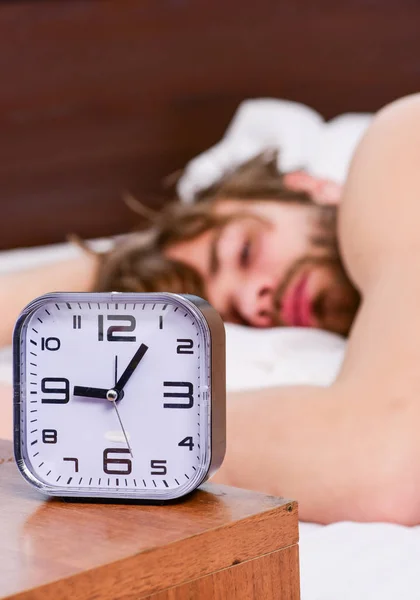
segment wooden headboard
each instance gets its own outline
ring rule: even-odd
[[[67,232],[76,232],[85,237],[105,235],[126,231],[137,221],[120,200],[123,190],[130,190],[149,205],[158,206],[169,196],[161,187],[161,178],[184,165],[193,156],[218,141],[239,102],[248,97],[281,97],[308,103],[328,118],[345,111],[374,111],[398,96],[418,91],[420,80],[420,3],[414,0],[269,0],[113,0],[0,2],[0,188],[1,226],[0,248],[62,241]]]

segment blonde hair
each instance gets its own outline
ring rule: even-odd
[[[213,210],[215,202],[225,199],[250,200],[267,200],[308,204],[313,203],[308,193],[290,190],[284,185],[283,174],[277,170],[277,153],[265,153],[259,155],[227,174],[215,184],[199,193],[194,205],[185,205],[177,201],[170,204],[154,217],[152,226],[148,231],[129,234],[116,243],[111,251],[100,256],[95,291],[132,291],[139,292],[168,291],[193,294],[205,297],[205,285],[198,273],[193,269],[185,264],[165,257],[165,250],[178,242],[194,239],[206,231],[222,226],[228,217],[217,216]],[[319,209],[328,214],[328,230],[332,231],[335,226],[335,208]]]

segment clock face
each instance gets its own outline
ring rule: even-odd
[[[15,397],[15,429],[19,425],[18,452],[25,464],[25,476],[45,491],[61,495],[110,496],[167,499],[181,496],[195,488],[206,477],[210,459],[211,376],[210,337],[207,322],[195,306],[181,297],[168,294],[56,294],[46,296],[35,302],[23,322],[15,349],[15,364],[19,371],[19,383]]]

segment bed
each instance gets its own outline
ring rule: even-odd
[[[145,225],[126,208],[120,198],[127,190],[155,209],[174,196],[173,187],[163,185],[166,176],[183,167],[191,158],[219,141],[239,103],[245,98],[263,97],[282,98],[302,102],[316,109],[326,120],[347,112],[373,112],[398,96],[418,91],[420,43],[420,5],[409,0],[351,1],[346,3],[295,1],[280,4],[267,0],[229,3],[196,1],[136,2],[125,3],[104,2],[5,2],[0,5],[1,73],[4,84],[0,92],[0,178],[2,221],[0,271],[5,272],[67,256],[78,250],[61,244],[70,231],[90,239],[113,235]],[[415,560],[420,551],[420,529],[384,524],[339,523],[324,527],[303,522],[300,532],[302,600],[409,599],[420,597],[420,577]],[[280,342],[276,332],[250,332],[231,325],[228,329],[228,388],[237,390],[239,366],[248,373],[247,387],[259,386],[260,381],[328,384],[335,376],[345,349],[345,342],[335,336],[292,330],[283,332]],[[10,349],[0,355],[0,380],[10,380]],[[259,348],[258,357],[241,355],[238,362],[238,348]],[[275,365],[264,358],[264,353],[277,357]],[[243,336],[254,336],[252,344],[243,344]]]

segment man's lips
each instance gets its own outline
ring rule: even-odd
[[[281,317],[284,324],[288,326],[307,327],[313,326],[313,315],[312,304],[307,285],[310,273],[306,272],[294,283],[290,287],[284,295],[281,308]]]

